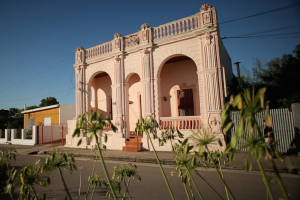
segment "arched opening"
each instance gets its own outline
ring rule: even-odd
[[[158,77],[160,79],[159,86],[159,100],[160,104],[159,109],[160,117],[170,117],[193,116],[200,116],[200,107],[199,94],[197,70],[197,66],[193,60],[186,56],[178,55],[178,56],[171,58],[165,62],[159,72]]]
[[[127,137],[134,133],[135,125],[138,120],[142,117],[142,110],[141,91],[141,85],[140,78],[138,74],[130,74],[126,79],[126,87],[127,95],[126,93],[127,115],[127,126],[129,133]]]
[[[110,116],[111,120],[112,118],[112,113],[111,100],[112,92],[111,87],[112,83],[111,79],[107,73],[105,72],[99,72],[91,79],[90,84],[91,91],[89,95],[89,98],[91,102],[91,106],[89,110],[91,110],[95,112],[100,111],[102,115],[103,118],[106,118],[106,115]]]

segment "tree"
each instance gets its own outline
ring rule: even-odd
[[[227,88],[228,98],[225,100],[229,101],[230,95],[236,95],[240,93],[247,88],[257,88],[267,87],[266,95],[266,99],[270,102],[270,108],[290,108],[292,103],[300,102],[300,89],[298,81],[298,76],[300,73],[300,45],[297,45],[292,54],[285,54],[281,57],[272,59],[268,62],[263,62],[256,58],[253,63],[255,65],[252,69],[252,75],[251,77],[243,75],[239,78],[234,77],[231,82],[233,83]]]
[[[23,118],[19,119],[16,119],[12,121],[9,121],[7,127],[7,129],[22,129],[23,127],[24,122],[23,124]]]
[[[16,115],[19,111],[19,109],[17,108],[11,108],[9,109],[10,113],[10,116],[16,116]]]
[[[264,64],[260,62],[259,63],[257,58],[255,64],[256,65],[253,69],[253,75],[256,77],[257,83],[261,83],[267,87],[266,99],[270,100],[270,106],[278,108],[290,108],[292,103],[300,102],[300,89],[298,81],[298,77],[300,73],[300,44],[295,47],[295,48],[292,54],[285,54],[280,58],[275,58],[268,62]]]
[[[6,129],[8,121],[8,118],[3,116],[0,116],[0,129]]]
[[[53,105],[59,104],[59,103],[55,97],[48,97],[46,98],[41,100],[41,102],[39,106],[41,107]]]

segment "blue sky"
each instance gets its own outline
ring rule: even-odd
[[[243,0],[236,1],[228,0],[209,1],[193,0],[177,0],[125,1],[59,0],[37,0],[18,1],[14,0],[1,0],[0,6],[0,109],[8,109],[12,107],[23,108],[24,104],[29,105],[39,105],[41,99],[50,96],[56,97],[61,104],[75,104],[74,79],[74,55],[77,45],[86,48],[91,47],[113,39],[114,33],[125,35],[139,31],[141,24],[146,23],[152,27],[198,13],[202,4],[209,3],[217,9],[219,23],[299,3],[295,0],[253,0],[249,1]],[[253,65],[253,58],[258,58],[265,62],[273,58],[281,56],[285,53],[291,53],[295,46],[300,43],[300,34],[293,35],[282,35],[275,38],[225,39],[223,42],[233,62],[240,61],[244,69],[250,69]],[[229,23],[220,24],[221,37],[229,37],[278,29],[282,30],[263,33],[259,35],[282,34],[300,32],[300,4],[288,9],[284,9],[274,12]],[[233,68],[235,74],[235,66]]]

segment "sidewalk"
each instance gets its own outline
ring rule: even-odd
[[[0,144],[0,149],[16,148],[18,154],[47,154],[53,151],[53,147],[59,148],[62,151],[67,151],[72,154],[76,157],[82,157],[93,158],[95,157],[95,153],[89,149],[69,148],[63,146],[41,145],[32,146],[16,145],[12,145]],[[105,160],[110,160],[131,162],[150,163],[157,163],[154,153],[150,151],[134,152],[124,152],[120,150],[104,150],[104,156]],[[276,158],[274,161],[279,171],[283,173],[291,173],[298,174],[300,171],[300,156],[294,155],[290,155],[285,157],[283,162]],[[245,161],[248,157],[250,155],[246,152],[239,151],[236,155],[235,161],[231,163],[226,161],[226,164],[221,167],[224,169],[245,170]],[[162,164],[172,165],[176,164],[174,160],[171,152],[157,152],[159,158]],[[269,161],[262,156],[261,161],[265,171],[273,171]],[[259,171],[255,158],[251,157],[253,165],[252,171]],[[211,163],[206,163],[208,167],[212,167]],[[198,166],[201,166],[200,162]]]

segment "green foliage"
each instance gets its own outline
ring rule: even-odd
[[[285,199],[290,199],[284,186],[275,164],[274,163],[273,158],[268,149],[267,145],[264,141],[264,137],[259,128],[255,117],[257,113],[266,108],[267,112],[265,119],[267,125],[271,127],[272,123],[271,117],[268,115],[269,111],[269,105],[265,103],[265,98],[266,88],[260,88],[256,95],[253,88],[251,93],[249,88],[238,95],[231,101],[225,105],[223,110],[221,114],[222,121],[222,125],[226,127],[228,120],[228,113],[231,106],[236,109],[240,111],[240,124],[238,125],[234,134],[231,138],[231,143],[227,146],[226,153],[233,149],[231,156],[231,161],[233,161],[235,157],[235,149],[238,141],[242,147],[248,149],[249,155],[245,162],[245,169],[250,172],[252,168],[252,162],[251,157],[254,156],[258,165],[263,178],[263,181],[266,187],[268,196],[270,199],[274,199],[272,192],[270,189],[269,182],[260,160],[262,155],[266,155],[266,159],[270,161]],[[279,154],[275,149],[275,155],[279,155]],[[281,159],[280,157],[277,158]]]
[[[40,105],[39,103],[39,107],[43,107],[53,105],[59,104],[59,103],[55,97],[49,97],[42,99]]]
[[[7,129],[22,129],[23,127],[23,120],[15,120],[13,121],[9,121],[8,124]]]
[[[92,188],[93,188],[93,190],[92,194],[91,199],[93,199],[93,194],[94,196],[95,189],[98,185],[100,188],[103,184],[104,185],[109,188],[108,184],[106,183],[104,179],[100,178],[100,175],[97,173],[93,171],[91,175],[88,177],[89,185],[89,189]],[[88,192],[87,194],[85,199],[87,199],[88,195]],[[88,191],[89,193],[89,190]]]
[[[174,200],[174,196],[164,172],[157,154],[152,141],[150,134],[152,134],[154,140],[157,136],[157,133],[156,128],[158,128],[158,124],[155,119],[154,120],[152,115],[150,115],[145,118],[142,118],[136,123],[135,134],[138,135],[145,133],[149,140],[154,153],[158,164],[160,168],[162,174],[164,178],[165,182],[167,186],[172,199]]]
[[[177,129],[176,131],[167,127],[163,130],[165,131],[162,131],[161,136],[159,139],[160,146],[161,145],[162,145],[168,141],[169,140],[171,144],[172,148],[172,151],[174,151],[173,139],[174,141],[176,137],[181,138],[183,138],[183,134]],[[181,142],[179,139],[177,140]]]
[[[70,200],[72,199],[66,184],[62,173],[62,169],[68,169],[71,175],[72,173],[73,175],[73,169],[75,169],[76,171],[77,168],[75,164],[75,160],[73,155],[68,153],[69,152],[61,152],[56,148],[54,148],[54,152],[50,153],[50,155],[46,160],[44,164],[41,169],[42,172],[47,172],[55,170],[58,170],[59,175],[61,179],[66,192],[68,197]]]
[[[72,137],[76,137],[75,136],[79,137],[82,132],[84,137],[89,135],[89,139],[91,140],[95,137],[96,146],[101,162],[107,181],[111,194],[115,200],[116,199],[117,199],[115,192],[114,186],[109,177],[104,160],[103,156],[102,149],[106,149],[105,145],[103,145],[101,149],[100,147],[98,137],[102,135],[103,130],[108,122],[114,132],[116,132],[117,128],[113,125],[108,115],[106,118],[106,121],[102,119],[102,116],[100,112],[92,112],[91,114],[85,113],[77,118],[76,128],[73,133]],[[107,141],[107,137],[105,133],[104,136],[104,140]],[[77,146],[81,144],[82,138],[78,142]]]
[[[122,199],[126,199],[126,194],[130,200],[131,198],[129,191],[129,186],[131,178],[132,179],[136,179],[137,181],[141,181],[141,178],[138,173],[137,166],[130,163],[126,165],[123,165],[115,166],[112,174],[112,180],[117,183],[118,187],[114,188],[120,193],[120,191],[122,184],[122,182],[125,187],[125,191],[122,196]],[[107,196],[109,196],[108,194]]]
[[[251,88],[253,87],[260,88],[265,87],[269,90],[266,93],[266,98],[270,103],[270,108],[291,108],[291,103],[300,103],[300,89],[298,81],[298,76],[300,73],[300,45],[298,44],[294,49],[293,53],[289,54],[285,54],[281,57],[275,58],[267,62],[263,62],[256,58],[253,63],[255,65],[252,69],[252,77],[243,75],[239,78],[234,77],[230,86],[227,90],[228,98],[232,95],[236,95],[242,92],[247,88]]]
[[[229,194],[233,200],[234,199],[235,199],[224,178],[221,166],[220,159],[223,155],[222,152],[218,151],[214,151],[214,152],[210,150],[212,146],[220,145],[218,146],[221,147],[220,143],[221,144],[222,144],[214,135],[211,131],[211,129],[208,129],[203,127],[196,132],[192,132],[194,133],[189,137],[193,140],[194,145],[199,148],[199,151],[195,154],[200,158],[204,158],[204,160],[208,161],[213,164],[214,167],[225,188],[226,193],[227,195],[227,199],[229,199]]]
[[[143,118],[142,118],[136,123],[135,134],[137,135],[145,133],[148,137],[151,133],[153,135],[153,139],[157,138],[157,132],[156,128],[158,128],[158,124],[155,119],[153,119],[152,115],[150,115]]]
[[[14,149],[1,149],[0,152],[0,160],[4,162],[6,165],[8,173],[9,176],[10,172],[10,163],[12,159],[16,160],[16,155],[17,151],[13,148]]]
[[[69,170],[70,174],[73,174],[73,169],[75,169],[76,171],[77,168],[75,164],[75,160],[73,155],[68,153],[69,152],[60,152],[59,149],[56,148],[55,147],[53,152],[49,154],[49,156],[46,160],[42,168],[42,171],[52,171],[58,169],[64,169],[64,168]]]
[[[8,122],[8,118],[4,116],[0,116],[0,129],[6,129]]]
[[[50,178],[41,174],[40,168],[42,167],[38,166],[32,166],[28,165],[30,166],[25,166],[21,169],[19,174],[21,183],[20,191],[20,195],[21,199],[23,197],[27,199],[30,199],[31,193],[32,192],[37,200],[38,198],[38,197],[35,190],[34,185],[37,185],[45,187],[50,184]]]
[[[4,192],[6,187],[8,178],[9,178],[8,173],[7,165],[6,164],[4,160],[2,159],[0,159],[0,193]]]
[[[212,134],[210,130],[205,128],[202,125],[202,128],[197,130],[197,132],[193,131],[192,130],[193,134],[190,137],[193,141],[195,145],[195,146],[199,148],[198,155],[202,155],[202,152],[205,151],[209,151],[209,147],[212,145],[216,145],[217,144],[217,140],[213,134]]]
[[[39,158],[35,163],[34,165],[30,165],[24,166],[19,170],[13,168],[11,174],[7,183],[6,191],[10,194],[11,198],[12,198],[16,189],[20,192],[20,199],[39,199],[35,189],[35,185],[40,186],[47,187],[50,183],[50,178],[46,175],[41,172],[41,167],[39,164]],[[44,196],[45,198],[45,193]]]
[[[10,113],[9,112],[10,116],[16,116],[19,111],[19,109],[17,108],[11,108],[9,109]]]

